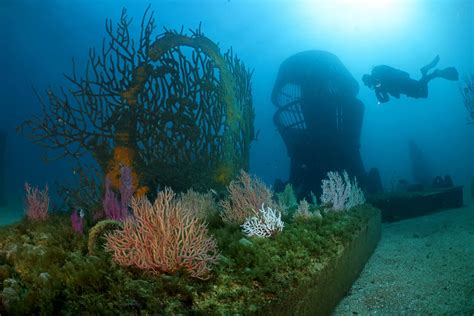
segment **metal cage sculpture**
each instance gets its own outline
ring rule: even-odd
[[[200,27],[189,35],[177,31],[167,30],[153,40],[152,35],[155,25],[153,15],[148,8],[141,22],[140,37],[136,43],[130,36],[129,27],[132,20],[128,18],[124,9],[115,30],[110,20],[105,21],[109,41],[104,43],[101,51],[91,50],[84,77],[77,76],[74,61],[72,75],[66,77],[73,86],[67,90],[61,89],[59,94],[48,89],[47,100],[40,99],[43,106],[43,115],[24,122],[20,129],[26,128],[34,142],[49,148],[62,150],[61,156],[69,156],[77,159],[90,152],[104,173],[110,177],[114,186],[118,187],[120,179],[120,169],[124,164],[134,167],[133,180],[137,190],[147,191],[147,187],[170,186],[177,190],[193,187],[199,189],[217,188],[225,186],[240,169],[248,170],[250,144],[254,137],[251,74],[231,50],[222,55],[217,45],[202,34]]]
[[[306,51],[294,55],[285,60],[281,65],[272,92],[272,102],[277,108],[273,120],[286,146],[291,161],[289,181],[297,188],[300,196],[305,196],[311,192],[319,194],[321,190],[320,185],[321,181],[329,171],[346,170],[352,175],[362,179],[365,173],[359,150],[364,107],[361,101],[356,98],[359,88],[357,82],[335,55],[322,51]]]

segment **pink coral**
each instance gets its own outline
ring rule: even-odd
[[[43,220],[47,219],[48,215],[49,205],[49,201],[48,186],[46,185],[44,190],[40,190],[36,187],[32,187],[27,183],[25,183],[26,201],[25,213],[26,213],[28,219],[33,220]]]
[[[256,177],[251,177],[249,174],[242,170],[239,177],[231,182],[228,187],[229,197],[228,199],[220,202],[220,204],[223,209],[221,216],[224,222],[232,224],[242,225],[249,217],[258,216],[260,207],[264,204],[272,208],[275,206],[272,200],[273,191],[260,180]]]
[[[174,198],[174,192],[170,189],[159,192],[154,204],[150,203],[145,197],[133,198],[131,204],[133,211],[133,216],[126,218],[123,224],[123,229],[114,231],[106,236],[106,249],[112,253],[113,260],[121,266],[133,266],[155,274],[166,273],[173,273],[181,269],[185,270],[193,277],[201,279],[209,278],[212,265],[217,262],[217,244],[215,238],[209,237],[206,225],[199,219],[195,217],[184,209],[179,201]]]

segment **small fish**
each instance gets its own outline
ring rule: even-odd
[[[217,196],[218,195],[216,191],[215,190],[211,188],[210,191],[213,195]]]

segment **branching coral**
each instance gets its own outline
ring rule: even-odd
[[[241,225],[243,233],[249,237],[254,236],[258,237],[267,238],[272,236],[278,232],[282,231],[284,227],[284,223],[281,219],[281,214],[280,212],[269,207],[265,208],[263,203],[257,216],[253,216],[246,219],[245,223]]]
[[[337,172],[327,172],[328,179],[324,179],[322,182],[322,190],[321,201],[322,203],[331,205],[331,209],[335,211],[341,211],[348,210],[355,206],[360,205],[365,203],[365,198],[363,193],[358,184],[356,178],[352,183],[346,171],[343,171],[342,176]]]
[[[31,187],[28,183],[25,183],[26,202],[26,206],[25,211],[26,215],[29,220],[44,220],[48,218],[49,204],[49,199],[48,186],[46,185],[45,189],[41,190],[35,187]]]
[[[256,177],[252,177],[244,171],[241,172],[240,176],[234,180],[232,180],[227,189],[229,193],[229,198],[220,202],[223,209],[221,216],[225,223],[241,225],[249,218],[254,216],[258,216],[260,207],[265,204],[270,207],[274,206],[272,199],[273,192],[261,180]]]
[[[123,224],[123,229],[115,231],[107,235],[106,249],[112,253],[113,260],[123,266],[133,266],[155,274],[168,273],[174,273],[181,269],[185,270],[193,277],[201,279],[209,278],[212,267],[217,261],[217,243],[213,237],[209,237],[206,225],[199,219],[188,212],[182,207],[181,203],[175,200],[173,191],[166,189],[158,193],[155,203],[151,203],[145,198],[133,198],[131,204],[134,216],[125,220]]]
[[[222,55],[217,45],[205,36],[199,28],[187,35],[182,32],[167,30],[162,34],[154,37],[155,21],[148,7],[141,22],[140,38],[134,40],[129,33],[131,21],[124,10],[116,28],[109,19],[106,24],[108,41],[104,40],[102,50],[91,49],[86,69],[82,76],[78,73],[74,61],[72,75],[65,75],[70,85],[57,91],[48,88],[45,99],[38,94],[43,110],[41,115],[26,121],[19,127],[36,143],[48,148],[59,150],[59,157],[68,156],[78,159],[87,154],[91,154],[106,175],[110,175],[114,188],[118,187],[115,177],[122,165],[131,166],[138,191],[146,191],[141,187],[170,186],[180,191],[192,187],[208,188],[215,186],[224,187],[241,168],[247,169],[250,143],[253,139],[253,112],[250,81],[251,74],[231,50]],[[225,174],[214,172],[219,168],[230,171]]]

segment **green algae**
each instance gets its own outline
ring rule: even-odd
[[[0,289],[1,297],[0,312],[5,311],[11,314],[101,314],[105,315],[122,314],[207,314],[212,315],[257,313],[263,307],[284,300],[288,292],[309,280],[321,270],[330,258],[336,256],[354,238],[374,210],[366,205],[345,213],[328,212],[321,218],[299,223],[287,222],[283,232],[269,239],[245,237],[238,227],[226,226],[214,219],[209,226],[210,232],[217,238],[221,255],[210,281],[193,280],[184,272],[173,275],[152,276],[134,269],[125,269],[114,264],[108,254],[102,251],[93,251],[94,256],[88,253],[88,236],[73,233],[68,215],[53,215],[48,221],[41,223],[31,223],[26,220],[0,229]]]

